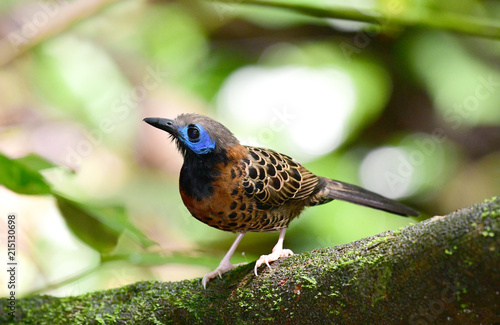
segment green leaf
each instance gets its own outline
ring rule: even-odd
[[[126,234],[131,236],[133,240],[143,247],[148,247],[156,244],[155,242],[150,240],[142,231],[133,225],[130,221],[126,212],[125,208],[119,206],[103,207],[87,206],[86,208],[95,215],[104,223],[110,227],[119,231],[123,232],[127,230]]]
[[[58,167],[59,166],[55,164],[41,156],[33,153],[31,153],[23,157],[16,159],[15,160],[15,161],[20,163],[27,168],[32,170],[35,171],[39,172],[42,170]]]
[[[37,195],[50,194],[51,190],[50,186],[45,181],[42,175],[37,171],[32,169],[17,161],[0,154],[0,184],[15,192],[20,194]]]
[[[82,205],[76,202],[63,197],[59,195],[55,195],[58,207],[66,223],[73,233],[85,243],[102,254],[106,254],[110,252],[114,249],[118,241],[121,232],[108,226],[100,220],[101,218],[91,211]]]
[[[88,245],[102,254],[108,254],[115,248],[119,238],[126,230],[128,235],[142,246],[147,247],[156,244],[144,234],[130,222],[124,208],[122,207],[99,207],[83,204],[63,197],[59,195],[55,195],[59,209],[68,226],[75,235]]]

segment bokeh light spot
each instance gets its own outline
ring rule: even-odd
[[[237,125],[237,130],[242,132],[241,140],[246,144],[277,148],[303,161],[318,157],[335,149],[345,137],[345,126],[355,107],[356,99],[356,89],[351,77],[343,71],[329,67],[320,69],[295,66],[287,66],[276,68],[244,67],[229,77],[221,90],[217,99],[218,112],[227,125]],[[255,129],[260,129],[256,134]]]
[[[414,174],[414,168],[408,162],[408,153],[403,149],[395,147],[384,147],[373,150],[367,154],[363,160],[360,167],[360,175],[362,186],[372,191],[390,198],[401,198],[412,194],[414,190],[411,185]]]

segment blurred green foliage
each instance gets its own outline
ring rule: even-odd
[[[0,177],[0,184],[15,192],[22,194],[42,195],[50,193],[50,188],[41,175],[35,170],[29,168],[21,161],[12,160],[5,156],[0,154],[0,163],[2,171],[3,171]],[[24,161],[28,161],[27,157]]]
[[[73,2],[3,1],[0,5],[2,15],[0,53],[14,52],[13,59],[0,69],[0,185],[0,199],[8,203],[1,213],[20,213],[23,226],[21,256],[26,274],[24,293],[44,289],[53,294],[77,293],[155,278],[167,280],[198,276],[216,266],[235,236],[209,227],[192,218],[183,205],[176,187],[181,160],[167,136],[140,123],[145,116],[173,117],[184,112],[197,112],[218,118],[242,139],[256,138],[261,144],[286,153],[295,148],[307,168],[317,174],[357,184],[369,183],[407,186],[397,197],[422,210],[425,216],[442,214],[498,194],[500,187],[500,87],[498,20],[500,8],[497,2],[461,1],[379,1],[336,6],[318,1],[308,3],[280,2],[289,9],[273,8],[272,0],[265,6],[245,5],[245,0],[225,3],[211,2],[119,1],[101,10],[82,10],[68,17],[60,13]],[[339,244],[419,221],[391,215],[342,202],[335,202],[306,210],[287,232],[286,246],[297,252]],[[316,136],[322,128],[331,128],[348,108],[340,102],[317,103],[314,98],[300,107],[294,107],[301,89],[307,95],[319,89],[311,89],[312,81],[283,76],[287,66],[325,80],[342,75],[353,85],[341,85],[356,97],[335,145],[319,156],[302,155],[293,135],[321,142],[328,140]],[[232,262],[250,262],[273,247],[277,234],[247,234]],[[276,97],[265,97],[258,85],[247,86],[252,76],[299,83],[300,89],[287,90],[271,84],[267,88]],[[295,116],[312,115],[315,121],[297,120],[281,128],[272,128],[273,109],[289,109]],[[362,164],[372,154],[380,154],[385,147],[395,155],[379,157],[380,164]],[[59,30],[56,23],[65,17],[79,23]],[[12,41],[17,36],[27,41],[25,54]],[[29,44],[48,31],[39,45]],[[236,75],[242,76],[242,86],[236,87]],[[340,90],[325,87],[326,96]],[[257,136],[272,130],[269,140]],[[471,37],[449,31],[488,37]],[[358,19],[353,23],[336,17]],[[391,184],[386,175],[395,175]],[[66,263],[51,264],[47,260]]]

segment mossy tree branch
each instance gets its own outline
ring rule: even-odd
[[[253,263],[239,268],[209,283],[207,290],[203,289],[198,279],[174,283],[142,282],[120,288],[71,297],[34,296],[17,301],[15,317],[8,316],[8,305],[3,298],[0,323],[10,322],[63,324],[79,322],[87,324],[164,323],[294,323],[407,323],[418,324],[450,322],[455,323],[492,323],[499,321],[500,299],[500,198],[489,201],[395,231],[390,231],[345,245],[313,251],[280,260],[272,264],[272,270],[262,267],[257,278],[253,273]]]

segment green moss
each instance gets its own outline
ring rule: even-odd
[[[309,277],[305,275],[301,275],[300,279],[301,279],[305,280],[303,284],[304,289],[305,288],[314,289],[317,287],[317,282],[315,278]]]
[[[328,313],[336,315],[340,315],[341,311],[336,309],[332,309],[334,310],[328,310]]]
[[[465,263],[469,266],[472,266],[473,264],[473,262],[467,259],[465,259],[464,262]]]
[[[335,287],[331,286],[330,287],[331,292],[328,295],[328,296],[333,297],[339,297],[340,293],[339,295],[339,291],[335,290]]]
[[[490,205],[484,206],[482,211],[484,212],[481,214],[482,218],[485,218],[489,216],[493,218],[500,216],[500,204],[498,201],[498,197],[494,196],[491,200],[485,200],[485,203],[490,203]]]
[[[481,233],[483,237],[494,237],[495,235],[495,234],[492,230],[491,232],[491,227],[487,226],[489,227],[486,227],[484,231]]]
[[[392,269],[389,264],[381,265],[382,269],[377,273],[377,278],[376,282],[374,286],[375,292],[372,296],[372,307],[376,304],[381,300],[387,298],[387,287],[390,282],[392,278]]]
[[[484,203],[495,203],[495,201],[499,198],[496,196],[494,196],[490,199],[486,199],[485,198]]]
[[[386,234],[388,235],[377,237],[370,241],[365,245],[365,248],[371,248],[383,242],[386,242],[388,239],[393,238],[394,238],[394,234],[396,234],[396,231],[394,232]],[[399,233],[399,230],[397,230],[397,233]]]
[[[248,288],[242,287],[238,287],[237,290],[236,295],[238,302],[240,308],[244,311],[250,311],[252,308],[252,304],[249,302],[254,300],[254,295],[252,291]]]

